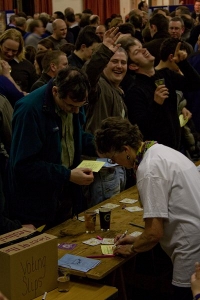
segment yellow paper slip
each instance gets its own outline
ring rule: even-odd
[[[185,124],[188,122],[188,118],[184,119],[183,114],[179,115],[180,126],[182,127],[186,125]]]
[[[102,254],[107,255],[113,255],[113,245],[101,245],[101,248]]]
[[[79,168],[88,168],[92,169],[93,172],[97,172],[102,168],[105,163],[105,162],[96,161],[88,160],[84,160],[76,167]]]

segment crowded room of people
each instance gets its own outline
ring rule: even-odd
[[[0,1],[0,300],[52,300],[57,299],[86,300],[196,300],[200,299],[200,0],[167,1],[133,0],[44,0],[18,1]]]

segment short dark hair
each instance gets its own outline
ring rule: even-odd
[[[157,31],[159,31],[168,32],[169,22],[167,18],[161,14],[157,14],[153,16],[152,16],[149,21],[150,25],[155,25],[157,27]]]
[[[65,20],[65,14],[64,16],[63,12],[59,11],[57,11],[53,13],[57,15],[57,19],[60,19]]]
[[[75,49],[75,45],[71,43],[67,43],[62,45],[59,47],[59,50],[65,53],[67,57],[72,54],[72,53]]]
[[[135,28],[133,24],[129,23],[125,23],[121,24],[118,26],[119,30],[120,33],[125,34],[132,34],[130,35],[134,37],[135,33]]]
[[[183,28],[184,26],[184,22],[182,18],[177,16],[176,16],[172,18],[171,19],[169,22],[173,21],[176,22],[180,22]]]
[[[184,23],[184,27],[187,29],[192,29],[194,27],[193,18],[192,17],[188,15],[189,17],[189,18],[184,15],[181,15],[181,19],[182,19]]]
[[[31,62],[33,65],[34,63],[35,58],[36,54],[36,50],[35,47],[34,47],[30,45],[26,46],[25,47],[25,58]]]
[[[95,135],[95,145],[98,152],[102,154],[112,152],[120,152],[124,151],[124,146],[129,146],[137,151],[140,146],[143,139],[142,133],[140,131],[138,125],[133,125],[127,120],[129,119],[124,119],[120,117],[109,117],[101,122],[101,126],[100,129],[96,130]]]
[[[51,51],[49,50],[40,50],[42,51],[38,51],[35,56],[35,59],[38,64],[39,67],[42,74],[43,69],[42,65],[42,61],[44,57],[44,55],[48,52],[46,51]]]
[[[84,101],[90,89],[90,84],[87,76],[85,72],[84,72],[80,69],[76,67],[71,66],[67,66],[69,67],[60,70],[55,78],[53,83],[58,89],[58,95],[60,99],[65,99],[68,95],[73,101],[77,102],[81,102]]]
[[[130,50],[130,47],[137,45],[138,41],[137,39],[133,37],[129,37],[128,40],[126,37],[122,37],[118,39],[118,43],[122,45],[120,46],[127,52],[128,56],[128,65],[132,63],[133,62],[130,58],[129,54]]]
[[[142,1],[138,3],[138,8],[140,11],[143,6],[145,2],[146,1]]]
[[[40,22],[42,22],[42,21],[38,19],[38,20],[33,19],[29,24],[28,28],[28,32],[33,33],[35,29],[35,28],[40,27]]]
[[[129,21],[132,25],[133,24],[134,27],[137,28],[141,29],[142,27],[142,18],[141,16],[136,14],[137,13],[132,13],[130,17],[129,16]]]
[[[177,10],[181,10],[181,14],[186,14],[190,15],[190,11],[188,7],[184,6],[180,5],[182,6],[178,6],[175,10],[176,11]]]
[[[50,64],[53,63],[56,65],[58,64],[60,56],[63,55],[65,56],[66,54],[63,52],[59,50],[52,50],[54,51],[49,50],[45,52],[43,57],[41,61],[42,68],[45,73],[48,73],[50,69]]]
[[[95,32],[89,31],[80,31],[80,33],[78,35],[75,45],[75,50],[80,50],[81,46],[81,45],[85,44],[87,46],[85,47],[89,47],[94,43],[100,43],[101,41],[98,35],[95,34]]]
[[[180,41],[179,39],[175,38],[168,38],[166,39],[162,42],[162,43],[160,47],[160,59],[165,62],[168,58],[170,54],[174,54],[175,52],[176,47],[177,45]],[[184,43],[185,42],[181,42],[181,50],[185,50]]]
[[[75,14],[72,12],[70,11],[66,13],[65,16],[65,17],[67,21],[72,23],[75,22]]]
[[[54,49],[54,45],[52,41],[48,38],[43,38],[45,39],[42,39],[37,43],[43,46],[47,49],[55,50]]]
[[[92,16],[93,12],[91,9],[86,9],[82,11],[82,13],[91,14]]]

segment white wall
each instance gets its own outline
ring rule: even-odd
[[[82,5],[83,1],[81,0],[52,0],[53,12],[56,11],[60,11],[64,12],[65,8],[70,7],[72,7],[74,9],[75,13],[81,13],[83,10],[83,3]]]

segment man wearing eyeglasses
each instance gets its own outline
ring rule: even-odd
[[[93,138],[92,134],[86,133],[82,130],[83,110],[82,106],[87,105],[87,98],[90,87],[88,79],[84,72],[75,67],[70,67],[61,70],[56,77],[47,84],[37,89],[25,97],[19,100],[16,104],[13,119],[13,137],[10,154],[9,167],[9,206],[10,216],[19,220],[24,224],[32,222],[36,227],[46,223],[49,228],[61,222],[72,216],[72,207],[75,214],[84,209],[81,202],[81,190],[80,185],[89,185],[93,180],[93,174],[90,168],[75,168],[80,162],[80,157],[82,153],[88,155],[96,155],[94,147],[92,142]]]

